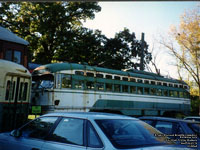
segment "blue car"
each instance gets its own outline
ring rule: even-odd
[[[84,113],[56,113],[44,115],[26,124],[20,128],[12,131],[11,133],[0,133],[0,150],[121,150],[119,149],[128,150],[181,150],[183,149],[177,146],[166,137],[156,137],[155,135],[162,134],[160,132],[141,120],[134,118],[121,115],[108,114],[102,113]],[[189,150],[186,147],[185,150]]]
[[[195,149],[200,149],[200,122],[197,122],[186,120],[172,118],[162,117],[140,117],[139,119],[147,123],[157,129],[165,135],[171,138],[172,140],[181,145]]]

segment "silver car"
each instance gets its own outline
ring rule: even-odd
[[[126,150],[180,150],[187,149],[188,148],[180,148],[175,145],[168,138],[164,136],[154,136],[162,134],[160,132],[144,122],[138,119],[130,117],[119,115],[110,114],[102,113],[84,113],[56,113],[44,115],[26,124],[20,128],[9,133],[0,133],[0,150],[117,150],[121,149]]]

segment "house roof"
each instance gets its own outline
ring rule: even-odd
[[[24,45],[28,45],[30,43],[25,40],[19,37],[13,33],[11,32],[7,29],[0,26],[0,40],[2,40],[16,43]]]

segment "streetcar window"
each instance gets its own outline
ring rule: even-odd
[[[178,97],[178,91],[174,91],[174,97]]]
[[[19,64],[21,63],[21,52],[19,51],[14,51],[14,60],[13,61]]]
[[[151,95],[156,95],[156,89],[155,88],[151,88],[150,91]]]
[[[161,82],[157,82],[157,85],[162,85],[162,83]]]
[[[144,80],[145,85],[146,84],[149,84],[149,80]]]
[[[15,80],[12,85],[12,101],[14,98],[15,86]]]
[[[27,97],[28,87],[28,83],[26,81],[24,84],[24,88],[22,98],[23,101],[26,101]]]
[[[112,91],[112,84],[106,83],[106,91]]]
[[[127,77],[123,77],[122,80],[124,81],[128,81],[128,78]]]
[[[139,94],[143,94],[143,88],[142,87],[138,87],[137,92]]]
[[[163,83],[163,86],[167,86],[167,83]]]
[[[184,86],[185,89],[187,89],[187,86]]]
[[[169,83],[169,87],[174,87],[172,86],[174,85]]]
[[[150,89],[148,88],[144,88],[144,94],[149,94],[150,93]]]
[[[103,78],[103,74],[96,74],[96,77],[99,78]]]
[[[179,92],[179,97],[182,98],[184,97],[183,92]]]
[[[103,91],[104,89],[104,83],[97,82],[96,85],[96,89],[100,91]]]
[[[132,82],[136,82],[136,79],[134,78],[130,78],[131,83]]]
[[[84,72],[82,71],[75,71],[75,74],[78,75],[84,75]]]
[[[94,73],[88,72],[85,74],[90,77],[94,77]]]
[[[72,86],[71,81],[71,75],[62,74],[62,88],[71,88],[71,84]]]
[[[173,85],[175,86],[173,87],[178,88],[178,85],[176,84]]]
[[[136,87],[134,86],[130,86],[130,93],[136,93]]]
[[[23,98],[23,82],[21,82],[20,84],[20,88],[19,92],[20,90],[19,96],[19,100],[22,100]]]
[[[162,90],[161,89],[157,89],[157,95],[160,96],[162,95]]]
[[[168,90],[163,90],[163,96],[168,96]]]
[[[8,100],[9,98],[10,89],[11,83],[9,79],[7,82],[6,91],[5,100]]]
[[[139,83],[143,83],[143,80],[139,79],[137,79],[138,84]]]
[[[122,85],[122,92],[128,92],[128,86],[126,85]]]
[[[151,84],[154,85],[155,85],[155,81],[151,81]]]
[[[183,88],[183,85],[179,85],[179,88]]]
[[[79,89],[83,89],[84,85],[84,82],[83,81],[75,80],[74,81],[74,88]]]
[[[173,97],[174,95],[174,91],[169,90],[171,91],[169,91],[169,96]]]
[[[114,91],[116,92],[120,92],[120,85],[118,84],[114,84]]]
[[[94,89],[94,82],[88,81],[86,83],[86,88],[89,89]]]
[[[12,61],[12,50],[6,50],[5,57],[6,60],[8,60]]]
[[[114,76],[115,81],[116,80],[120,80],[120,76]]]
[[[108,79],[112,79],[112,75],[106,75],[107,80]]]

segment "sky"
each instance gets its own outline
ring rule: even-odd
[[[157,2],[153,1],[149,2],[138,2],[140,1],[133,2],[128,1],[124,2],[98,2],[101,7],[101,11],[95,14],[95,19],[84,22],[83,25],[88,28],[101,30],[103,34],[112,39],[116,33],[123,30],[125,27],[136,34],[136,39],[141,40],[141,32],[145,33],[145,40],[149,46],[149,51],[151,51],[154,46],[154,55],[157,54],[157,58],[156,60],[158,68],[161,70],[161,74],[168,75],[173,78],[177,78],[177,73],[176,68],[172,64],[172,60],[164,48],[160,49],[157,41],[159,41],[159,34],[164,35],[168,34],[171,25],[178,26],[180,21],[180,17],[184,12],[186,10],[191,9],[200,4],[200,2],[194,1],[172,2]]]

